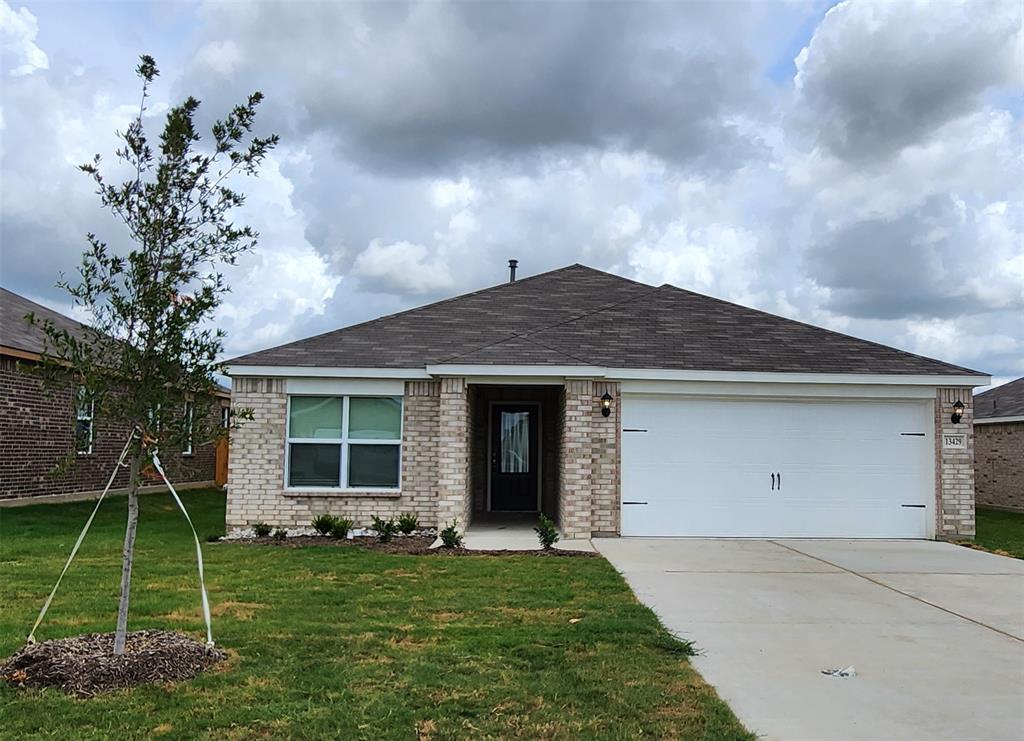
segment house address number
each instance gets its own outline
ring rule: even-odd
[[[966,439],[964,435],[943,435],[943,448],[966,448]]]

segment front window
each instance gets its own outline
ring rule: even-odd
[[[88,455],[92,453],[94,434],[94,403],[84,387],[78,390],[76,398],[76,426],[75,430],[76,444],[76,452],[80,455]]]
[[[287,483],[289,487],[300,488],[318,487],[335,488],[397,489],[400,484],[402,397],[357,397],[291,396],[289,402]]]

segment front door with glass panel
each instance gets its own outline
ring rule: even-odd
[[[539,507],[539,457],[538,440],[539,414],[537,405],[519,404],[494,404],[491,409],[490,462],[490,511],[537,511]]]

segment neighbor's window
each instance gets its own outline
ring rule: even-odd
[[[194,409],[194,402],[190,401],[184,401],[184,411],[183,420],[186,432],[185,443],[182,452],[183,455],[193,455],[193,431]]]
[[[226,429],[230,427],[231,424],[230,419],[230,406],[221,406],[220,409],[221,420],[220,418],[221,427]]]
[[[289,401],[287,482],[290,487],[364,488],[398,489],[400,478],[402,397],[357,397],[292,396]]]
[[[81,455],[88,455],[92,453],[94,434],[93,424],[94,418],[94,403],[83,386],[78,390],[76,400],[76,452]]]

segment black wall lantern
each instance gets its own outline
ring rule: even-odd
[[[601,398],[602,406],[602,415],[606,417],[610,416],[611,412],[611,407],[613,398],[610,394],[606,392]]]
[[[961,422],[963,410],[964,410],[965,406],[963,402],[958,399],[953,405],[953,413],[951,416],[951,421],[953,424],[957,424]]]

